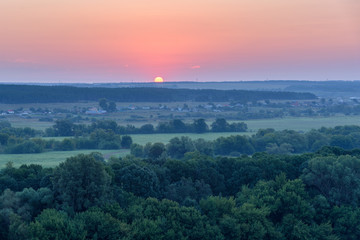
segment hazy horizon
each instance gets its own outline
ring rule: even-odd
[[[71,83],[152,82],[155,77],[160,76],[167,82],[207,82],[283,80],[315,81],[338,80],[360,80],[360,13],[360,1],[352,0],[301,0],[287,1],[283,0],[263,1],[244,0],[178,1],[155,0],[150,3],[143,0],[125,1],[87,1],[83,0],[50,2],[46,0],[1,0],[0,5],[0,82],[46,83]]]
[[[137,84],[144,84],[159,85],[166,84],[164,85],[171,84],[212,84],[212,83],[216,84],[223,83],[229,84],[240,83],[238,84],[245,83],[243,84],[250,83],[257,83],[264,82],[268,83],[271,82],[275,83],[284,82],[323,82],[360,82],[360,80],[336,80],[338,79],[330,80],[284,80],[269,79],[265,80],[250,80],[228,81],[191,81],[193,80],[185,81],[165,81],[161,83],[157,83],[152,81],[145,81],[141,82],[131,81],[113,81],[105,82],[107,81],[100,82],[72,81],[67,82],[53,81],[32,81],[26,82],[16,81],[10,82],[12,81],[0,81],[0,84],[10,84],[23,85],[21,84],[28,85],[44,85],[42,84],[49,85],[73,85],[82,84],[86,85],[87,84],[91,85],[122,84],[126,85]]]

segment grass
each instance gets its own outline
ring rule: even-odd
[[[64,161],[68,158],[76,155],[81,153],[88,154],[92,152],[99,152],[103,154],[106,159],[110,158],[112,156],[120,157],[125,156],[131,152],[123,149],[119,150],[94,150],[63,151],[54,151],[36,154],[0,154],[0,169],[5,167],[7,162],[13,162],[14,166],[18,167],[23,164],[38,164],[44,167],[53,167]],[[228,136],[238,134],[249,134],[247,133],[209,133],[201,134],[189,133],[167,134],[141,134],[131,135],[133,142],[139,144],[144,145],[149,142],[161,142],[165,144],[169,142],[169,140],[175,137],[187,136],[193,139],[203,138],[207,140],[213,140],[219,137],[224,136]],[[61,140],[65,137],[54,137],[52,138],[44,138],[46,139],[50,139]]]
[[[244,121],[248,126],[249,131],[255,132],[259,129],[264,128],[273,128],[276,130],[283,130],[288,129],[298,131],[308,131],[312,129],[318,129],[322,127],[333,127],[341,125],[360,125],[360,116],[334,116],[330,117],[324,117],[308,118],[310,117],[292,118],[270,119],[252,120]]]
[[[29,127],[38,130],[44,130],[47,128],[51,127],[56,123],[54,122],[42,122],[37,120],[39,119],[28,119],[16,118],[12,118],[10,119],[6,119],[11,123],[12,127],[20,128]]]
[[[103,154],[105,158],[110,158],[108,157],[114,156],[119,157],[124,156],[130,153],[130,151],[122,149],[120,150],[89,150],[67,151],[57,151],[47,152],[36,154],[0,154],[0,169],[5,167],[7,162],[13,162],[14,166],[18,167],[23,164],[38,164],[44,167],[53,167],[64,161],[68,158],[82,153],[84,154],[88,154],[92,152],[99,152]]]
[[[136,144],[144,145],[149,142],[153,143],[158,142],[164,143],[165,144],[169,142],[172,138],[185,136],[191,138],[192,140],[196,140],[197,139],[202,138],[206,140],[214,140],[220,137],[225,137],[233,135],[251,135],[254,133],[250,132],[227,132],[223,133],[206,133],[202,134],[190,133],[178,133],[150,134],[136,134],[130,135],[133,141],[133,143],[138,143]],[[70,137],[45,137],[41,139],[50,140],[52,140],[61,141],[66,138],[72,138]]]
[[[143,145],[149,142],[157,142],[168,143],[170,139],[176,137],[187,136],[194,140],[195,139],[202,138],[206,140],[214,140],[219,137],[223,136],[225,137],[233,135],[248,135],[250,136],[254,134],[260,129],[269,128],[273,128],[276,130],[283,130],[287,129],[306,132],[312,129],[318,129],[322,127],[333,127],[341,125],[360,125],[360,116],[335,116],[331,117],[321,117],[311,118],[307,117],[295,118],[267,119],[255,120],[250,120],[244,121],[248,126],[248,132],[244,133],[233,132],[221,133],[208,133],[202,134],[188,133],[166,134],[141,134],[131,135],[133,142]]]
[[[360,116],[332,116],[334,117],[298,118],[264,119],[258,120],[250,120],[244,121],[248,126],[249,131],[245,133],[237,133],[233,132],[223,133],[211,133],[197,134],[193,133],[159,134],[137,134],[131,135],[133,142],[143,145],[149,142],[153,143],[156,142],[168,143],[170,139],[176,137],[187,136],[194,140],[200,138],[207,140],[213,140],[222,136],[226,137],[232,135],[251,135],[261,128],[273,128],[276,130],[292,129],[298,131],[308,131],[312,129],[318,129],[322,127],[334,127],[340,125],[360,125]],[[22,164],[39,164],[45,167],[53,167],[66,160],[66,158],[82,153],[88,154],[95,151],[104,154],[105,158],[109,158],[111,156],[124,156],[129,153],[129,150],[81,150],[77,151],[72,151],[50,152],[35,154],[0,154],[0,169],[4,167],[8,161],[12,161],[16,167]],[[54,124],[28,120],[24,121],[19,121],[12,125],[18,127],[23,127],[27,126],[39,129],[43,129],[49,126],[46,124]],[[61,140],[65,138],[63,137],[53,139]]]
[[[134,143],[138,143],[139,144],[144,145],[149,142],[153,143],[156,142],[161,142],[165,144],[169,142],[169,140],[175,137],[187,136],[193,140],[197,139],[202,138],[206,140],[214,140],[222,136],[227,137],[227,136],[236,135],[248,135],[253,133],[225,132],[227,133],[225,133],[205,133],[201,134],[191,133],[180,133],[158,134],[138,134],[130,135],[132,138]]]
[[[256,133],[260,129],[269,128],[273,128],[276,130],[282,130],[289,129],[297,131],[301,131],[305,132],[314,129],[318,129],[322,127],[333,127],[341,125],[360,125],[360,116],[333,116],[335,117],[311,118],[290,118],[272,119],[250,120],[244,121],[248,126],[248,132],[242,133],[235,132],[215,133],[206,133],[202,134],[190,133],[180,133],[158,134],[136,134],[130,135],[132,138],[134,143],[144,145],[149,142],[157,142],[168,143],[171,138],[185,136],[189,137],[194,140],[197,139],[202,138],[206,140],[214,140],[222,136],[226,137],[233,135],[246,135],[250,136]],[[61,141],[66,137],[52,137],[43,139],[53,139]]]

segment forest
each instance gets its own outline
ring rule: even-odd
[[[0,173],[0,239],[213,239],[358,239],[360,222],[360,150],[346,150],[336,147],[325,147],[316,152],[297,155],[280,155],[264,153],[256,153],[250,156],[245,155],[238,157],[213,157],[197,152],[189,152],[181,159],[164,158],[155,154],[142,159],[130,156],[121,159],[113,158],[106,162],[98,154],[80,155],[69,158],[55,168],[44,168],[39,165],[23,165],[16,169],[10,162]]]
[[[0,240],[360,240],[360,0],[300,0],[296,1],[212,0],[103,1],[99,0],[0,0]]]
[[[98,101],[98,99],[105,98],[112,101],[123,102],[178,102],[187,101],[206,102],[211,101],[218,102],[231,101],[229,100],[245,102],[270,99],[279,100],[287,100],[316,99],[315,95],[311,93],[280,92],[268,91],[229,90],[221,90],[201,89],[197,90],[187,89],[172,89],[156,87],[152,88],[139,87],[137,88],[99,88],[97,87],[91,88],[64,86],[47,86],[25,85],[11,85],[1,84],[0,93],[0,103],[53,103],[85,101]]]
[[[360,239],[360,144],[359,140],[360,126],[340,126],[332,128],[322,128],[303,133],[290,130],[261,129],[251,136],[235,135],[210,141],[202,139],[193,140],[187,137],[173,138],[166,144],[157,142],[140,145],[132,142],[131,138],[118,132],[118,126],[107,120],[96,122],[92,125],[77,129],[78,134],[62,134],[72,136],[59,141],[38,138],[47,132],[59,133],[60,125],[68,122],[59,120],[50,130],[42,131],[26,128],[16,128],[5,122],[0,122],[0,148],[5,149],[30,149],[35,146],[43,151],[50,151],[63,146],[65,151],[70,146],[76,148],[86,141],[92,142],[94,151],[90,154],[81,154],[69,158],[55,167],[48,168],[34,164],[26,164],[16,167],[10,161],[0,172],[0,239],[201,239]],[[95,150],[102,147],[131,148],[131,154],[124,157],[112,157],[107,160]],[[218,126],[228,127],[227,121],[217,120],[211,124],[211,129],[220,130]]]
[[[27,86],[3,85],[0,96],[3,106],[0,124],[0,156],[30,156],[34,159],[41,154],[58,152],[87,151],[87,154],[70,155],[59,164],[45,166],[31,163],[15,165],[11,160],[0,171],[0,239],[26,239],[37,240],[68,239],[188,239],[268,239],[315,240],[360,239],[360,126],[348,125],[325,127],[309,130],[282,130],[271,128],[250,128],[242,119],[293,117],[306,116],[319,117],[331,115],[333,120],[340,115],[342,121],[346,116],[356,117],[359,106],[357,100],[317,99],[314,94],[302,93],[232,90],[202,90],[151,88],[112,88],[56,86]],[[150,142],[141,144],[132,140],[139,135],[156,136],[154,135],[196,134],[197,139],[176,135],[164,143],[155,138]],[[85,113],[98,104],[99,109],[107,111],[106,115],[90,116]],[[124,155],[103,155],[99,151],[126,151]],[[4,103],[19,103],[14,111],[6,110]],[[67,108],[57,105],[51,106],[52,102],[66,104]],[[206,134],[220,134],[210,140]],[[147,102],[136,107],[135,102]],[[38,127],[25,126],[30,122]]]

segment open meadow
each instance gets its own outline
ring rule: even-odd
[[[276,130],[293,130],[302,132],[306,132],[314,129],[318,129],[322,127],[331,127],[347,125],[360,125],[360,116],[334,116],[330,117],[317,117],[313,118],[307,117],[298,117],[300,118],[291,117],[275,119],[270,119],[250,120],[244,121],[248,127],[248,132],[236,132],[204,133],[200,134],[192,133],[179,133],[157,134],[136,134],[130,135],[132,138],[134,143],[137,143],[143,145],[149,142],[161,142],[165,144],[168,143],[171,138],[185,136],[189,137],[194,140],[197,139],[202,138],[206,140],[214,140],[220,137],[227,137],[233,135],[246,135],[250,136],[256,133],[260,129],[272,128]],[[230,123],[233,121],[229,121]]]
[[[286,130],[284,129],[299,131],[308,131],[312,129],[318,129],[322,127],[331,127],[347,125],[360,125],[360,116],[332,116],[330,117],[297,117],[299,118],[294,117],[290,117],[275,119],[269,119],[251,120],[243,121],[247,124],[249,132],[255,132],[259,129],[269,128],[273,128],[276,130]]]
[[[105,159],[109,159],[111,156],[120,157],[127,156],[125,155],[130,154],[130,150],[125,149],[113,150],[106,150],[94,149],[92,150],[62,151],[55,151],[33,154],[0,154],[0,169],[5,167],[6,163],[11,161],[17,167],[23,164],[39,164],[45,167],[53,167],[64,161],[69,157],[74,156],[81,153],[86,154],[93,152],[98,152],[102,153]],[[166,144],[173,138],[176,137],[187,136],[194,140],[197,139],[202,138],[206,140],[214,140],[219,137],[223,136],[225,137],[238,134],[251,134],[249,133],[230,133],[206,133],[202,134],[188,133],[164,134],[138,134],[130,135],[132,138],[134,143],[144,145],[149,142],[153,143],[158,142]],[[46,137],[47,140],[52,139],[60,141],[67,137]]]
[[[18,128],[22,128],[29,127],[37,130],[41,130],[43,131],[47,128],[51,127],[56,123],[52,122],[43,122],[36,120],[38,119],[33,119],[15,118],[7,118],[6,120],[10,122],[13,127]]]
[[[185,136],[195,140],[201,138],[209,141],[214,140],[220,137],[227,137],[233,135],[245,135],[250,136],[256,133],[260,129],[272,128],[276,130],[293,130],[303,132],[309,131],[312,129],[318,129],[322,127],[331,127],[347,125],[360,125],[360,116],[334,116],[332,117],[321,117],[311,118],[307,117],[297,118],[291,117],[275,119],[270,119],[250,120],[244,121],[248,127],[248,132],[213,132],[196,134],[198,133],[175,133],[141,134],[132,134],[130,135],[134,143],[144,145],[149,142],[153,143],[160,142],[165,144],[169,142],[171,138]],[[46,137],[43,139],[54,139],[60,141],[67,137]],[[228,121],[231,123],[234,121]]]
[[[227,137],[233,135],[246,135],[250,136],[256,133],[260,129],[272,128],[276,130],[283,130],[288,129],[303,132],[324,127],[333,127],[343,125],[360,125],[360,115],[349,115],[339,114],[328,117],[319,116],[315,117],[297,117],[269,118],[250,120],[231,120],[230,116],[237,114],[236,111],[230,112],[216,112],[212,111],[200,112],[184,112],[175,110],[186,105],[192,108],[205,103],[189,102],[178,102],[166,103],[167,110],[158,107],[166,104],[157,103],[117,103],[120,110],[114,113],[102,115],[87,115],[79,111],[81,108],[98,107],[98,102],[77,102],[79,103],[29,104],[0,104],[0,110],[13,109],[28,109],[32,108],[41,109],[54,109],[58,108],[65,109],[64,112],[58,113],[37,112],[32,114],[31,117],[25,117],[18,114],[8,115],[3,116],[1,120],[9,121],[13,127],[29,127],[34,129],[43,131],[47,128],[52,127],[57,119],[64,119],[69,115],[74,118],[79,117],[81,124],[90,124],[95,120],[107,119],[116,121],[118,125],[126,126],[128,124],[138,127],[148,123],[153,124],[155,128],[159,122],[169,121],[176,118],[181,119],[186,123],[192,123],[195,118],[204,118],[209,126],[219,116],[228,119],[228,123],[239,122],[243,122],[247,124],[248,128],[247,132],[211,132],[198,134],[192,133],[131,134],[133,142],[144,146],[148,142],[152,143],[159,142],[166,144],[174,137],[186,136],[194,140],[201,138],[210,141],[214,140],[220,137]],[[71,156],[81,153],[100,152],[107,158],[112,155],[117,156],[123,156],[129,153],[129,150],[87,150],[81,151],[48,152],[39,154],[0,154],[0,168],[4,167],[7,162],[12,161],[15,166],[33,163],[40,164],[44,166],[54,166]],[[263,106],[258,108],[263,111],[274,111],[271,107]],[[53,121],[38,121],[45,117],[51,118]],[[126,108],[130,106],[137,106],[137,110],[130,110]],[[56,137],[52,138],[61,141],[66,137]],[[304,101],[305,105],[310,103]]]
[[[15,167],[18,167],[23,164],[38,164],[44,167],[54,167],[68,158],[80,154],[89,154],[93,152],[98,152],[102,154],[106,159],[112,156],[119,157],[125,156],[131,152],[125,149],[115,150],[98,150],[89,150],[67,151],[54,151],[35,154],[0,154],[0,169],[5,167],[7,162],[12,162]]]
[[[269,128],[273,128],[276,130],[284,130],[286,129],[298,131],[308,131],[312,129],[317,129],[323,127],[333,127],[343,125],[360,125],[360,116],[350,116],[338,115],[340,116],[322,117],[290,117],[267,119],[261,119],[238,121],[229,121],[229,123],[236,122],[243,122],[247,124],[249,133],[253,133],[260,129]],[[30,127],[39,130],[44,130],[54,125],[54,122],[40,122],[34,119],[12,118],[7,119],[11,123],[13,127]],[[164,135],[183,136],[188,136],[192,138],[202,138],[212,140],[217,137],[224,135],[228,136],[230,133],[211,133],[207,134],[154,134],[156,141],[163,142],[164,138],[166,143],[171,137]],[[120,125],[132,124],[137,127],[142,126],[145,122],[130,123],[132,122],[123,122],[121,121],[117,123]],[[132,135],[133,139],[139,139],[140,142],[145,142],[141,139],[148,137],[141,134],[137,135]],[[206,121],[209,124],[213,121]],[[149,123],[156,124],[155,121]],[[235,135],[239,133],[231,133]],[[149,138],[153,139],[154,136]]]
[[[134,143],[141,144],[139,145],[144,145],[149,142],[153,143],[158,142],[164,143],[165,144],[169,142],[172,138],[184,136],[191,138],[193,140],[199,139],[201,138],[205,140],[211,141],[216,139],[220,137],[227,137],[233,135],[247,135],[252,134],[246,132],[242,133],[236,132],[227,132],[223,133],[204,133],[200,134],[192,133],[177,133],[155,134],[136,134],[130,135],[132,138]]]
[[[202,138],[206,140],[214,140],[222,136],[225,137],[233,135],[247,135],[249,136],[255,134],[258,129],[271,128],[278,130],[290,129],[292,130],[304,132],[314,129],[318,129],[322,127],[334,127],[340,125],[360,125],[360,116],[333,116],[335,117],[299,118],[290,118],[272,119],[250,120],[244,122],[248,125],[248,132],[242,133],[235,132],[215,133],[204,133],[200,134],[192,133],[179,133],[157,134],[135,134],[131,135],[133,142],[142,145],[144,145],[149,142],[153,143],[158,142],[167,144],[171,138],[177,137],[186,136],[194,140],[197,139]],[[48,152],[37,154],[0,154],[0,168],[3,168],[7,162],[12,161],[16,167],[22,164],[39,164],[46,167],[52,167],[57,165],[69,157],[82,153],[101,152],[107,160],[111,156],[124,156],[130,153],[130,151],[122,149],[120,150],[90,150],[68,151],[60,151]],[[29,124],[28,126],[43,130],[44,126],[40,122],[36,125]],[[55,137],[53,138],[44,138],[47,139],[55,139],[60,141],[64,139],[64,137]],[[26,126],[24,122],[26,119],[22,122],[18,121],[15,125],[19,126],[21,125]],[[32,123],[31,121],[27,123]]]

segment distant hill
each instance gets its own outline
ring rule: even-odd
[[[268,81],[241,81],[233,82],[229,81],[223,82],[168,82],[163,85],[169,88],[176,88],[199,89],[207,89],[230,90],[230,89],[237,90],[245,90],[268,91],[278,91],[301,92],[307,92],[312,93],[319,97],[332,98],[343,97],[341,98],[356,97],[360,97],[360,81],[342,81],[338,80],[326,81],[310,81],[270,80]]]
[[[242,90],[257,91],[306,92],[312,93],[319,97],[332,98],[343,97],[341,98],[360,97],[360,80],[356,81],[343,81],[339,80],[323,81],[288,80],[267,80],[265,81],[234,81],[212,82],[191,82],[187,81],[169,82],[158,84],[152,82],[134,83],[130,82],[96,83],[48,83],[19,83],[19,85],[59,86],[71,86],[75,87],[98,88],[156,88],[158,87],[176,89],[204,89],[227,90]],[[13,83],[5,83],[10,85]]]
[[[106,98],[112,101],[123,102],[171,102],[180,101],[214,102],[235,101],[242,102],[264,100],[295,100],[316,99],[315,95],[311,93],[300,93],[281,91],[259,91],[237,90],[194,89],[175,89],[155,87],[117,88],[91,87],[57,86],[23,85],[9,85],[5,84],[0,86],[0,103],[41,103],[64,102],[91,101],[96,101],[102,98]]]

